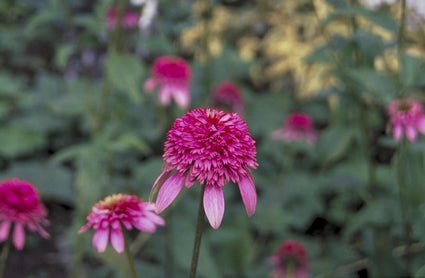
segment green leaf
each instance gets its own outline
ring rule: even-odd
[[[7,158],[11,158],[32,152],[42,147],[45,143],[45,138],[43,133],[39,129],[20,126],[7,126],[0,128],[0,155]]]
[[[328,165],[340,159],[347,154],[354,139],[356,134],[354,129],[351,128],[335,127],[333,128],[329,128],[322,133],[319,139],[318,148],[319,156],[321,156],[323,165]]]
[[[116,88],[128,94],[131,100],[137,103],[141,103],[142,101],[141,88],[143,72],[143,68],[137,56],[129,54],[125,54],[111,53],[107,59],[106,66],[106,70],[108,77]]]
[[[143,140],[136,136],[132,134],[123,134],[116,140],[110,144],[109,143],[109,147],[113,150],[120,151],[122,151],[130,149],[135,149],[139,151],[143,154],[147,154],[151,151],[149,145]]]
[[[64,68],[67,66],[68,60],[70,56],[75,50],[75,45],[67,44],[63,44],[65,45],[58,46],[57,50],[55,54],[55,63],[58,67],[63,69]]]
[[[421,85],[421,81],[423,74],[422,70],[424,65],[422,59],[418,57],[411,56],[407,54],[403,53],[401,57],[402,61],[402,66],[400,75],[402,84],[404,89],[409,89],[409,88]]]

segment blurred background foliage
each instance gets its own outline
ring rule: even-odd
[[[263,0],[249,1],[239,0],[203,1],[163,0],[158,3],[158,12],[148,30],[128,29],[108,30],[104,17],[110,5],[122,5],[140,13],[144,9],[123,1],[0,0],[0,165],[2,178],[17,176],[30,180],[38,187],[52,215],[50,232],[54,235],[49,243],[34,237],[26,251],[12,253],[10,261],[36,260],[24,252],[42,255],[37,248],[44,244],[52,244],[56,259],[50,264],[28,264],[16,273],[6,269],[6,277],[57,277],[125,277],[128,270],[125,261],[110,250],[101,255],[94,252],[89,234],[76,234],[94,203],[108,194],[119,192],[135,194],[147,200],[154,180],[161,171],[163,144],[171,123],[185,112],[174,105],[163,108],[154,95],[145,94],[142,87],[154,58],[163,55],[177,55],[190,61],[193,73],[190,108],[209,106],[212,87],[225,80],[231,80],[240,86],[245,100],[243,117],[257,143],[259,168],[254,173],[259,198],[256,215],[247,218],[238,193],[233,185],[225,186],[226,212],[220,230],[206,229],[202,244],[198,277],[244,277],[249,278],[268,277],[272,267],[266,261],[284,240],[290,238],[301,241],[309,252],[311,277],[425,277],[424,159],[425,143],[422,137],[413,145],[403,144],[403,153],[388,133],[386,107],[391,100],[406,94],[423,102],[425,26],[408,9],[405,24],[400,25],[400,3],[374,10],[366,9],[356,1],[310,0],[290,1]],[[184,277],[188,271],[194,232],[199,185],[184,193],[166,214],[167,227],[150,236],[131,234],[140,277]],[[319,140],[315,146],[302,142],[288,143],[271,139],[271,133],[280,127],[288,113],[300,110],[311,115],[319,132]],[[407,185],[401,195],[400,183]]]

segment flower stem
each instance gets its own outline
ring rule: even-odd
[[[3,273],[5,268],[8,255],[10,247],[10,239],[8,239],[3,247],[0,259],[0,278],[3,277]]]
[[[203,198],[205,187],[206,186],[202,186],[202,190],[201,191],[199,204],[198,211],[197,223],[196,228],[192,258],[190,273],[189,278],[195,278],[196,276],[196,272],[198,261],[201,242],[203,229],[204,219],[205,216],[203,208]]]
[[[123,230],[124,237],[124,241],[125,247],[124,247],[127,258],[129,264],[131,275],[132,278],[138,278],[134,263],[133,255],[132,254],[128,240],[128,236],[126,232],[124,231]]]

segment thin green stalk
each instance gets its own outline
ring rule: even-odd
[[[133,254],[132,254],[128,240],[128,236],[126,232],[124,231],[123,230],[125,249],[125,254],[126,254],[130,269],[131,275],[132,278],[138,278],[134,263]]]
[[[7,259],[8,257],[10,246],[10,237],[9,237],[6,242],[4,246],[3,247],[0,259],[0,278],[3,277],[3,273],[5,268]]]
[[[403,56],[404,44],[404,34],[405,30],[406,12],[406,0],[401,0],[401,13],[399,27],[397,38],[397,52],[399,68],[400,72],[402,69],[403,59],[402,54]],[[400,88],[399,93],[400,97],[403,93],[405,88],[401,88],[402,86],[401,74],[399,74],[399,84]]]
[[[203,208],[203,197],[205,188],[204,184],[201,191],[198,209],[198,213],[196,229],[192,257],[190,273],[189,278],[194,278],[196,277],[196,273],[200,249],[203,230],[203,228],[204,220],[205,216]]]
[[[165,250],[165,254],[164,273],[164,277],[168,278],[172,278],[173,276],[174,260],[173,261],[174,255],[173,248],[174,244],[173,229],[173,215],[172,210],[170,210],[167,217],[167,224],[165,228],[166,243]]]
[[[405,152],[408,145],[407,139],[403,137],[403,140],[398,151],[397,168],[397,179],[399,190],[399,196],[401,215],[402,219],[401,220],[403,231],[404,242],[406,245],[406,271],[407,277],[410,277],[411,256],[409,254],[410,245],[412,244],[410,223],[408,215],[408,205],[404,197],[404,189],[406,189],[408,185],[405,177],[405,173],[403,168],[403,164],[409,162]]]

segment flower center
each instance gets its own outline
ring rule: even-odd
[[[397,108],[400,112],[407,112],[412,108],[412,104],[408,101],[401,101]]]

